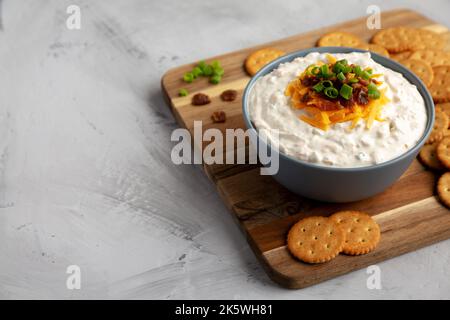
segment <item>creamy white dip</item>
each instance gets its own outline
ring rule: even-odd
[[[383,82],[380,89],[386,88],[385,96],[391,101],[383,106],[381,115],[385,122],[375,121],[370,129],[366,129],[366,123],[362,118],[354,129],[350,129],[351,122],[340,123],[333,125],[326,131],[316,128],[298,118],[304,111],[292,108],[290,102],[290,97],[285,96],[285,89],[290,82],[297,77],[310,65],[319,61],[328,62],[326,54],[311,53],[304,57],[297,58],[291,62],[282,64],[269,74],[257,80],[250,93],[248,106],[251,119],[257,129],[265,129],[269,140],[273,139],[270,132],[274,129],[279,129],[279,148],[281,152],[292,157],[312,163],[338,167],[359,167],[371,165],[387,161],[401,155],[414,146],[424,133],[427,118],[424,100],[415,86],[411,84],[400,74],[384,67],[371,59],[370,53],[355,53],[345,54],[331,54],[338,59],[347,59],[349,63],[357,64],[364,68],[369,67],[373,69],[374,74],[384,74],[376,79]]]

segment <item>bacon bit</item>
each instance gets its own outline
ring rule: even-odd
[[[310,100],[311,97],[310,97],[309,93],[306,93],[306,95],[305,93],[301,99],[301,102],[306,103]]]
[[[221,95],[221,99],[224,101],[231,102],[229,101],[234,101],[237,97],[238,92],[235,90],[229,89],[224,91],[223,91]]]
[[[211,101],[208,95],[201,93],[196,93],[192,98],[192,104],[198,106],[209,104]]]
[[[357,89],[356,89],[354,94],[354,98],[359,105],[367,105],[369,102],[368,92],[366,87],[362,87]]]
[[[369,82],[369,81],[362,79],[360,81],[359,79],[359,84],[361,84],[363,86],[368,86]]]
[[[308,76],[301,80],[301,84],[306,87],[314,86],[315,85],[321,80],[316,77],[314,77]]]

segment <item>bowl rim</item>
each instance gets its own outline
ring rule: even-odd
[[[273,149],[281,157],[313,169],[318,169],[328,171],[350,172],[367,171],[376,170],[404,160],[417,153],[428,138],[434,126],[435,106],[430,93],[422,81],[412,72],[398,62],[370,51],[371,57],[374,61],[393,71],[397,72],[403,75],[407,81],[416,86],[424,101],[427,114],[427,123],[423,134],[413,147],[395,158],[376,164],[358,167],[337,167],[307,162],[285,154],[277,148],[272,148],[268,142],[271,153]],[[296,51],[280,57],[266,65],[251,78],[244,90],[242,100],[242,110],[245,123],[248,129],[252,130],[259,141],[259,133],[250,119],[248,111],[248,96],[256,81],[261,77],[271,72],[282,63],[290,62],[296,58],[303,57],[312,52],[327,53],[333,54],[359,52],[364,53],[369,51],[348,47],[313,47]],[[396,68],[395,70],[391,66]]]

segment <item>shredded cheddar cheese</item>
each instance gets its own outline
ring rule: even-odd
[[[375,121],[383,121],[381,114],[384,105],[390,101],[385,94],[385,90],[380,90],[378,99],[369,99],[368,103],[362,105],[355,103],[349,107],[334,108],[333,110],[326,110],[320,107],[323,102],[332,103],[318,97],[313,91],[310,97],[307,92],[311,92],[311,86],[307,86],[301,83],[306,74],[311,72],[314,67],[323,65],[325,63],[319,62],[317,64],[310,66],[296,79],[289,83],[285,91],[285,95],[291,98],[291,104],[293,108],[305,110],[305,114],[301,115],[300,119],[310,125],[325,131],[335,124],[345,122],[351,122],[350,129],[355,128],[360,121],[364,119],[367,129],[370,129]],[[331,65],[336,63],[336,58],[328,54],[327,59]],[[356,76],[351,73],[347,73],[347,80]],[[371,77],[379,77],[381,74],[375,74]],[[379,85],[382,83],[374,80]],[[304,99],[306,94],[307,99]]]

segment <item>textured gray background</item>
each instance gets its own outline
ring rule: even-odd
[[[170,132],[178,126],[164,104],[160,91],[160,78],[167,69],[188,62],[299,33],[364,15],[368,4],[378,4],[384,10],[396,7],[411,7],[448,26],[449,1],[319,1],[241,1],[162,1],[142,0],[102,1],[10,0],[1,2],[0,63],[0,298],[253,298],[280,299],[331,298],[450,298],[450,240],[382,263],[382,290],[367,290],[366,285],[367,273],[361,270],[303,290],[291,291],[276,286],[266,276],[210,183],[198,168],[191,166],[173,166],[170,161]],[[65,25],[68,4],[78,4],[82,11],[82,30],[70,32]],[[82,272],[82,289],[73,291],[66,290],[66,266],[78,264]]]

